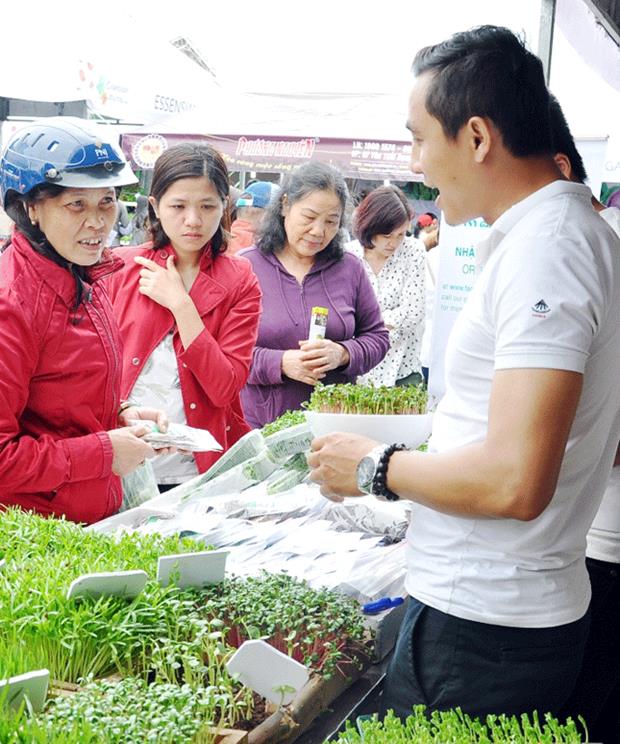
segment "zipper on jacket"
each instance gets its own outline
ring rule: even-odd
[[[111,380],[113,411],[117,411],[120,405],[120,393],[117,395],[116,391],[119,386],[114,385],[113,381],[117,376],[119,380],[122,373],[121,358],[116,345],[109,318],[106,313],[99,309],[94,302],[92,302],[93,293],[91,288],[89,296],[91,300],[89,300],[89,305],[99,320],[109,340],[112,351],[112,356],[113,364]]]

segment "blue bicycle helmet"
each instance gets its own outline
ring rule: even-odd
[[[111,143],[92,122],[71,117],[52,117],[29,123],[15,133],[4,150],[0,163],[0,191],[4,208],[11,191],[23,195],[28,194],[35,186],[46,183],[67,187],[90,188],[127,185],[138,181],[119,147]]]

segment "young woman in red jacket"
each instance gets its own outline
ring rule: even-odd
[[[108,298],[101,280],[122,264],[104,246],[117,214],[116,188],[137,181],[119,149],[89,123],[64,117],[27,125],[14,134],[0,160],[0,186],[3,206],[16,225],[0,257],[0,508],[13,505],[48,515],[64,516],[73,521],[92,523],[116,512],[122,503],[120,476],[129,473],[155,451],[139,437],[148,430],[144,426],[118,428],[132,419],[151,418],[164,427],[168,426],[163,412],[130,408],[120,401],[120,341]]]
[[[209,430],[225,450],[249,429],[241,412],[239,393],[247,379],[259,321],[261,294],[249,261],[225,254],[229,226],[228,173],[223,157],[210,146],[190,143],[175,146],[162,153],[155,165],[148,209],[152,243],[115,251],[125,260],[125,267],[108,279],[114,313],[120,328],[124,346],[122,384],[123,395],[139,405],[164,407],[171,421]],[[222,453],[207,452],[190,455],[180,453],[160,458],[153,465],[161,491],[206,470]]]

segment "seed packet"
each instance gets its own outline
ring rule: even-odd
[[[274,460],[279,463],[283,463],[292,456],[299,453],[309,451],[313,436],[310,427],[308,423],[302,423],[279,431],[265,437],[265,444],[271,455]]]
[[[309,341],[320,339],[324,339],[326,334],[327,321],[328,317],[328,309],[323,307],[316,306],[311,308],[311,316],[308,339]]]
[[[208,430],[191,427],[183,424],[170,423],[165,433],[160,432],[155,422],[147,420],[132,420],[130,425],[146,425],[152,430],[141,438],[147,441],[155,450],[167,447],[174,446],[181,450],[189,452],[222,451],[222,447]]]

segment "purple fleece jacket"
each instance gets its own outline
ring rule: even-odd
[[[301,284],[284,267],[275,255],[263,255],[256,246],[239,253],[251,262],[263,293],[263,308],[248,382],[241,392],[241,400],[246,420],[255,429],[272,421],[288,409],[295,410],[310,397],[313,387],[282,375],[281,362],[284,351],[299,348],[298,342],[308,337],[312,306],[323,306],[329,310],[326,337],[346,347],[351,357],[348,365],[329,372],[321,382],[325,384],[349,382],[372,369],[383,359],[389,347],[389,334],[383,323],[379,306],[362,264],[356,256],[347,253],[339,260],[317,256],[314,265]]]

